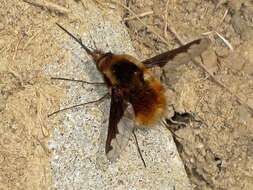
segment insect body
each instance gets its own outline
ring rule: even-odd
[[[111,101],[109,118],[108,133],[106,142],[105,151],[109,160],[113,160],[117,159],[124,148],[127,144],[130,136],[135,126],[148,127],[152,127],[165,116],[167,104],[166,103],[165,89],[158,79],[157,80],[148,68],[159,66],[161,67],[168,63],[175,61],[188,62],[193,57],[200,55],[208,47],[209,41],[206,39],[199,39],[178,48],[153,57],[142,62],[129,55],[118,55],[110,53],[106,53],[96,50],[92,51],[84,45],[80,39],[78,39],[60,25],[56,24],[79,43],[93,59],[98,69],[103,76],[105,82],[109,89],[111,96]]]
[[[165,92],[163,87],[161,84],[143,64],[131,56],[127,55],[117,55],[109,54],[102,59],[98,63],[98,67],[105,79],[109,88],[117,88],[121,91],[121,95],[125,102],[129,102],[133,107],[135,118],[138,125],[146,126],[150,126],[160,119],[164,113],[166,108],[166,101],[164,93]]]

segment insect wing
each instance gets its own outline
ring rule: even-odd
[[[197,56],[199,56],[208,48],[210,44],[210,40],[206,38],[201,38],[188,43],[189,44],[184,45],[180,47],[163,53],[155,56],[151,58],[144,61],[143,60],[143,64],[148,68],[151,68],[155,66],[159,66],[162,67],[166,65],[167,63],[172,64],[178,64],[176,65],[184,64],[188,62],[193,58]]]
[[[127,145],[130,138],[132,134],[132,130],[134,129],[134,114],[132,106],[125,101],[122,94],[121,90],[115,87],[112,88],[111,103],[109,121],[108,132],[105,151],[108,159],[113,162],[114,161],[119,157],[121,153]]]

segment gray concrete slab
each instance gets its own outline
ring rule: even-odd
[[[133,138],[129,140],[129,145],[118,161],[110,164],[105,155],[104,151],[109,111],[109,106],[110,100],[108,99],[99,104],[93,104],[60,113],[54,119],[60,121],[59,126],[55,126],[53,134],[49,143],[49,147],[53,152],[51,163],[53,174],[53,187],[56,189],[161,189],[175,189],[186,190],[191,188],[183,166],[170,133],[165,127],[158,126],[153,129],[145,130],[137,130],[137,135],[140,147],[143,153],[144,158],[147,164],[147,168],[144,167],[138,154],[135,143]],[[80,34],[84,43],[89,47],[94,47],[94,44],[103,50],[118,53],[126,53],[135,55],[130,39],[125,26],[121,24],[121,20],[120,16],[113,12],[104,14],[97,8],[92,5],[87,4],[87,10],[83,11],[81,7],[75,7],[75,14],[79,15],[85,25],[81,27],[86,31]],[[54,63],[46,68],[47,75],[83,79],[90,81],[101,81],[102,79],[91,60],[79,46],[76,42],[66,36],[62,46],[65,55],[64,64]],[[101,96],[108,91],[105,87],[88,85],[84,85],[68,82],[59,82],[67,90],[67,98],[62,101],[61,108],[95,99]],[[73,24],[63,25],[73,32]],[[59,28],[59,36],[62,32]]]

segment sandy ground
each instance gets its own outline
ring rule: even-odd
[[[172,92],[171,99],[176,115],[173,119],[178,121],[184,120],[183,124],[175,124],[171,126],[179,137],[177,141],[178,149],[189,177],[196,189],[241,189],[250,190],[253,184],[253,154],[252,150],[253,142],[253,119],[252,114],[245,104],[253,108],[253,1],[242,0],[218,1],[202,1],[198,0],[188,1],[179,0],[159,1],[144,0],[126,1],[128,7],[140,16],[144,14],[140,21],[132,17],[133,13],[119,4],[106,3],[97,0],[91,2],[100,8],[102,13],[108,9],[116,11],[124,18],[138,57],[143,59],[180,45],[170,30],[174,29],[182,41],[186,42],[199,37],[202,33],[213,32],[208,34],[212,41],[212,46],[203,56],[203,61],[208,71],[214,75],[216,79],[224,84],[232,93],[213,82],[207,74],[197,67],[190,63],[179,67],[172,71],[168,67],[164,69],[162,79]],[[79,17],[74,16],[70,13],[65,14],[27,4],[22,1],[8,1],[4,0],[0,6],[0,127],[0,189],[51,189],[52,183],[52,172],[50,163],[51,153],[47,146],[48,141],[52,135],[52,129],[60,124],[58,120],[49,120],[46,115],[56,109],[65,96],[65,90],[54,84],[43,74],[52,62],[60,63],[69,58],[69,53],[60,47],[61,38],[54,24],[56,22],[78,24],[82,23]],[[76,3],[86,9],[86,1],[55,0],[50,1],[67,8]],[[225,43],[214,31],[224,37],[229,43]],[[75,32],[85,31],[84,27]],[[245,103],[238,102],[238,97]]]

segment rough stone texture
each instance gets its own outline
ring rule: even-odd
[[[49,146],[53,151],[53,155],[51,162],[53,173],[53,187],[56,189],[191,189],[182,163],[180,159],[170,133],[165,127],[158,126],[154,129],[144,130],[142,129],[137,131],[138,141],[148,168],[144,168],[136,148],[133,138],[129,140],[129,145],[118,161],[114,163],[109,163],[105,155],[104,150],[108,119],[109,107],[109,98],[98,104],[93,104],[60,113],[53,119],[60,122],[59,126],[55,127]],[[134,55],[134,51],[131,44],[127,31],[120,22],[120,17],[114,13],[103,14],[101,10],[87,4],[87,9],[85,13],[81,7],[76,7],[75,14],[79,14],[85,24],[83,25],[85,33],[80,33],[85,44],[89,47],[97,47],[107,51],[111,51],[115,53],[129,53]],[[60,35],[67,40],[62,40],[63,51],[65,59],[56,61],[58,62],[46,67],[47,75],[83,79],[89,81],[101,81],[102,79],[92,62],[76,42],[69,38],[60,29],[56,37]],[[56,82],[56,84],[67,90],[67,97],[62,103],[61,108],[71,105],[96,99],[107,92],[106,87],[86,85],[69,82]],[[67,23],[63,25],[74,33],[78,33],[71,24]]]

